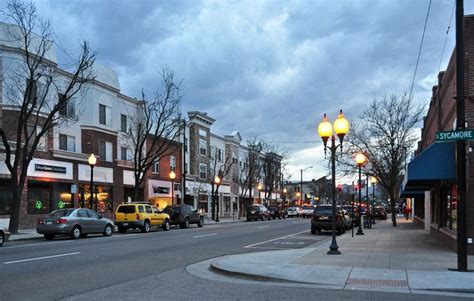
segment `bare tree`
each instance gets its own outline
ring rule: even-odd
[[[184,123],[181,117],[180,103],[181,105],[180,83],[176,83],[174,79],[174,72],[167,67],[163,67],[161,73],[161,79],[160,86],[151,99],[147,100],[143,92],[141,106],[135,115],[131,117],[130,126],[126,134],[133,152],[134,180],[133,201],[139,200],[139,190],[143,187],[143,183],[145,175],[154,164],[159,162],[160,157],[172,154],[179,146],[179,138],[184,128]]]
[[[345,148],[345,153],[348,155],[340,157],[339,162],[343,167],[345,173],[353,173],[357,171],[352,155],[360,151],[365,153],[368,160],[366,170],[369,175],[376,177],[378,182],[388,194],[390,198],[392,212],[395,212],[396,202],[398,198],[400,185],[403,177],[405,159],[407,155],[407,151],[413,147],[418,139],[414,132],[415,125],[421,120],[423,109],[414,105],[406,93],[399,95],[387,95],[380,99],[375,99],[365,111],[358,122],[353,123],[352,127],[347,137]],[[396,219],[396,215],[392,213],[392,220],[393,226],[397,226]]]
[[[10,24],[4,24],[5,33],[19,49],[16,64],[12,64],[3,74],[6,100],[2,110],[10,109],[15,117],[11,119],[15,123],[7,128],[1,126],[0,131],[5,157],[4,161],[11,175],[10,185],[12,193],[12,203],[9,228],[12,233],[17,233],[19,225],[20,204],[27,176],[27,169],[39,147],[46,148],[48,135],[56,127],[66,121],[61,113],[79,92],[83,90],[85,84],[94,80],[92,69],[96,54],[91,51],[87,42],[83,42],[78,59],[73,63],[74,67],[70,73],[59,71],[55,62],[51,61],[52,41],[51,23],[38,16],[36,8],[32,3],[26,4],[15,0],[8,3],[7,8],[3,13],[3,17]]]
[[[247,148],[248,150],[246,155],[243,159],[243,165],[240,169],[239,178],[239,183],[241,190],[239,197],[241,204],[243,203],[245,208],[251,204],[247,203],[252,200],[252,192],[258,181],[259,181],[262,168],[262,160],[261,155],[265,145],[254,136],[247,141]],[[248,198],[244,197],[248,194]]]
[[[216,215],[216,211],[219,212],[218,190],[224,180],[230,173],[232,169],[233,164],[233,160],[232,156],[228,155],[224,156],[224,150],[217,148],[212,148],[210,153],[209,162],[210,162],[209,167],[210,182],[211,186],[212,204],[211,214],[212,220],[215,220]],[[216,177],[219,177],[219,183],[214,182]]]

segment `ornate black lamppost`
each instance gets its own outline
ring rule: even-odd
[[[371,179],[372,186],[373,190],[372,207],[372,214],[371,216],[373,217],[374,208],[375,204],[375,186],[377,182],[377,180],[376,178],[372,176]],[[375,218],[370,219],[372,220],[372,224],[376,224],[375,219]]]
[[[91,170],[90,185],[90,189],[89,208],[92,209],[93,209],[93,204],[95,205],[95,209],[97,212],[97,199],[94,203],[94,199],[93,197],[94,193],[93,186],[93,169],[97,162],[97,159],[93,153],[89,156],[88,160]]]
[[[344,117],[341,109],[340,112],[334,124],[334,131],[333,131],[333,127],[326,117],[326,114],[324,114],[323,121],[319,124],[318,128],[318,132],[324,143],[325,154],[328,147],[331,153],[332,173],[332,242],[329,251],[326,253],[332,255],[342,254],[338,250],[336,239],[336,183],[335,179],[336,175],[335,171],[336,151],[339,146],[342,153],[342,145],[344,136],[348,133],[349,129],[349,123]],[[334,132],[339,137],[340,144],[336,145],[336,138]],[[331,139],[331,146],[329,147],[327,146],[327,142],[330,137]]]
[[[219,212],[220,208],[219,204],[218,189],[220,185],[221,181],[220,177],[219,176],[215,176],[214,180],[214,184],[216,185],[215,193],[214,191],[215,196],[214,196],[216,207],[216,215],[215,222],[219,222]]]
[[[362,166],[366,163],[367,159],[365,155],[361,152],[356,154],[355,160],[358,166],[359,170],[359,200],[358,211],[359,209],[358,222],[359,224],[358,229],[356,235],[364,235],[361,224],[362,224],[361,213],[361,205],[362,201],[361,196],[361,170]]]
[[[171,192],[172,196],[171,205],[174,205],[174,181],[176,177],[176,175],[174,171],[172,169],[169,175],[169,176],[171,180]]]

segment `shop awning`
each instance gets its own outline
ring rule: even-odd
[[[441,181],[454,182],[456,178],[455,143],[453,142],[444,142],[442,143],[434,143],[427,148],[410,162],[408,165],[407,170],[402,186],[401,194],[407,193],[410,191],[422,191],[429,190],[429,188],[441,183]]]

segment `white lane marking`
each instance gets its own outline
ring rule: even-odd
[[[193,238],[197,238],[210,236],[217,235],[217,233],[210,233],[212,234],[207,234],[195,236],[193,236]]]
[[[4,262],[4,264],[11,264],[24,262],[40,260],[45,259],[55,258],[59,257],[70,256],[80,254],[80,252],[72,252],[74,253],[69,253],[54,255],[41,257],[18,260],[14,261]]]
[[[281,239],[287,238],[290,237],[303,233],[308,232],[308,230],[303,230],[305,231],[302,231],[295,233],[280,237],[279,237],[265,241],[249,245],[243,247],[246,248],[251,248],[255,246],[263,244],[274,241]]]
[[[271,226],[259,226],[261,227],[257,227],[260,228],[269,228]]]
[[[46,243],[28,244],[16,246],[6,246],[2,248],[7,249],[20,248],[24,247],[39,246],[45,246],[55,244],[63,243],[67,243],[74,242],[71,240],[63,240],[65,241],[52,242]]]

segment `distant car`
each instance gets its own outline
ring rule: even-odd
[[[302,214],[303,218],[308,218],[306,217],[310,218],[312,215],[314,211],[315,207],[313,206],[303,206],[301,216]]]
[[[265,220],[269,220],[273,217],[271,217],[271,212],[265,206],[261,205],[252,205],[247,208],[247,213],[246,211],[247,217],[247,221],[255,220],[259,220],[259,219],[263,221]]]
[[[268,209],[270,212],[273,219],[279,218],[280,219],[286,219],[287,214],[285,209],[281,208],[283,207],[275,206],[269,206]]]
[[[311,233],[316,235],[316,232],[321,232],[321,230],[332,230],[332,206],[324,204],[325,205],[320,205],[316,207],[313,213],[313,216],[311,220]],[[337,236],[345,232],[343,212],[339,206],[336,209],[336,230]]]
[[[45,239],[52,240],[57,235],[69,235],[72,239],[76,239],[87,236],[89,234],[95,234],[100,233],[106,236],[112,236],[115,226],[114,222],[111,220],[103,217],[95,211],[84,208],[69,209],[64,209],[56,210],[47,215],[46,217],[37,219],[36,232],[44,235]]]
[[[145,202],[134,202],[132,203],[125,203],[118,205],[115,214],[115,222],[120,233],[126,233],[128,229],[139,229],[145,233],[150,232],[152,227],[162,228],[164,231],[168,231],[170,227],[170,216],[167,214],[160,211],[157,207]]]
[[[357,208],[356,206],[352,207],[352,205],[345,205],[341,206],[341,209],[346,210],[349,216],[351,217],[353,225],[356,226],[358,226],[358,213]]]
[[[4,243],[8,240],[10,236],[10,232],[7,231],[7,229],[1,228],[0,229],[0,247],[2,247]]]
[[[298,209],[297,207],[289,207],[287,210],[287,216],[290,217],[297,217],[299,216]]]
[[[353,220],[351,215],[347,210],[343,209],[342,210],[344,221],[344,226],[346,230],[348,230],[352,228],[353,224]]]
[[[375,218],[382,219],[387,219],[387,214],[384,208],[379,206],[378,206],[374,208],[373,209],[373,213],[372,215],[375,220]]]
[[[171,225],[178,225],[182,228],[188,228],[192,224],[197,224],[198,227],[204,227],[204,216],[191,206],[189,205],[172,205],[167,207],[162,211],[169,215],[171,220]]]

